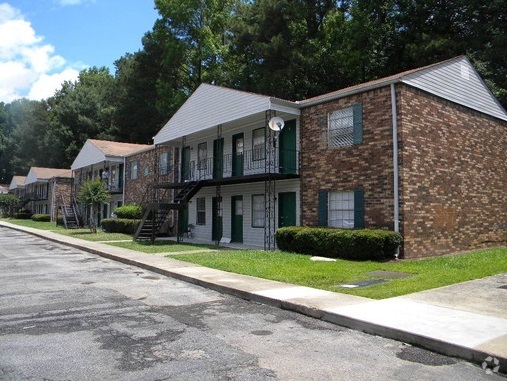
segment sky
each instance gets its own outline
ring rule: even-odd
[[[0,102],[8,103],[23,97],[35,100],[45,99],[53,95],[65,80],[75,81],[80,71],[91,66],[106,67],[114,74],[114,62],[127,53],[135,53],[142,48],[142,36],[152,29],[158,14],[154,7],[153,0],[0,0]]]

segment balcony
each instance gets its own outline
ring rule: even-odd
[[[270,153],[264,149],[253,150],[245,151],[241,154],[227,154],[220,157],[212,157],[201,160],[188,161],[182,165],[181,173],[175,173],[175,177],[179,182],[200,181],[206,181],[211,184],[220,183],[234,183],[258,181],[262,181],[269,177],[277,179],[286,179],[299,177],[300,165],[300,152],[296,150],[287,150],[273,149]]]

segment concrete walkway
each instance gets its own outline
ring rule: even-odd
[[[25,232],[108,258],[249,300],[276,306],[351,328],[415,345],[447,355],[459,357],[479,364],[488,369],[507,373],[507,273],[431,290],[383,300],[375,300],[241,275],[208,268],[157,255],[146,254],[97,242],[91,242],[50,232],[17,226],[0,220],[0,225]]]

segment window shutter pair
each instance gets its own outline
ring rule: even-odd
[[[354,192],[354,228],[364,228],[364,191],[361,189],[355,189]],[[318,226],[328,226],[328,192],[324,190],[320,190],[318,193]]]

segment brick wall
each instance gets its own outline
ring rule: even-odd
[[[399,101],[399,128],[403,143],[400,151],[401,173],[401,197],[402,229],[405,243],[404,247],[405,257],[425,257],[484,247],[505,245],[507,238],[507,173],[505,165],[507,161],[507,123],[444,100],[408,86],[401,86]]]
[[[59,209],[62,204],[62,200],[67,205],[71,205],[71,195],[73,182],[73,178],[57,178],[50,181],[52,182],[56,182],[54,189],[55,191],[55,203],[53,206],[52,221],[56,221],[55,220],[57,216],[62,216],[62,213]],[[53,199],[52,195],[53,187],[51,183],[50,189],[49,200]]]
[[[365,200],[365,227],[370,228],[393,229],[393,196],[392,133],[390,93],[389,86],[367,92],[309,107],[303,109],[301,119],[302,174],[301,181],[302,225],[313,226],[317,225],[318,215],[318,190],[335,191],[349,191],[363,188]],[[350,106],[357,103],[363,103],[363,144],[329,149],[327,141],[327,113]]]

